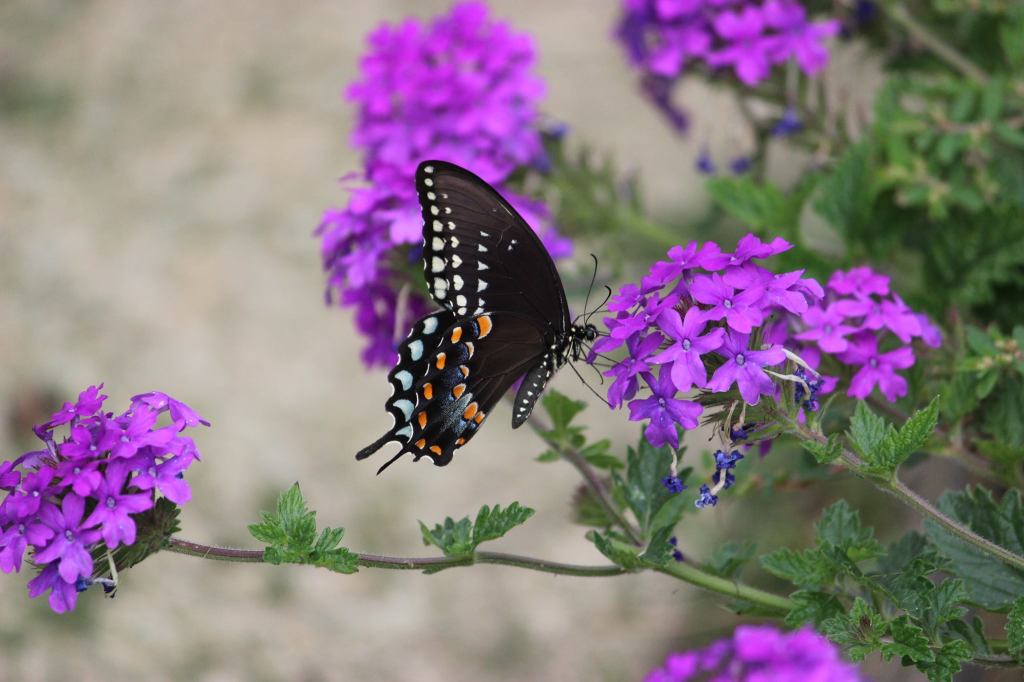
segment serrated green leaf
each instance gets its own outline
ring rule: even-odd
[[[735,578],[741,570],[754,556],[756,552],[756,544],[752,542],[743,542],[739,543],[730,541],[716,547],[711,556],[704,565],[705,569],[714,574],[730,579]]]
[[[600,552],[615,564],[627,569],[635,569],[644,566],[644,561],[640,556],[638,551],[614,540],[610,535],[594,531],[587,532],[587,538],[591,540]]]
[[[862,598],[856,597],[849,613],[835,616],[822,622],[822,633],[845,650],[849,658],[855,662],[861,661],[869,654],[881,648],[882,644],[881,640],[887,629],[886,623],[882,616]]]
[[[878,445],[873,459],[888,470],[893,470],[897,467],[912,454],[922,448],[932,435],[938,422],[939,397],[935,397],[926,408],[917,411],[897,430],[889,427]]]
[[[838,459],[842,453],[843,446],[841,437],[837,434],[833,434],[829,436],[827,443],[821,443],[817,441],[803,440],[801,444],[815,459],[820,464],[828,464]]]
[[[889,661],[895,656],[906,657],[916,662],[933,662],[936,657],[930,646],[930,641],[923,630],[911,622],[906,615],[897,618],[890,623],[890,630],[893,641],[882,645],[881,650],[881,655],[884,660]]]
[[[559,433],[564,432],[569,426],[574,418],[587,407],[586,402],[574,400],[553,389],[548,389],[542,399],[542,403],[545,410],[551,418],[553,431]]]
[[[857,401],[848,433],[859,453],[868,461],[873,461],[874,454],[885,435],[888,426],[885,420],[871,411],[864,401]]]
[[[873,529],[862,526],[858,513],[850,508],[849,504],[844,500],[840,500],[823,511],[819,520],[815,525],[819,547],[831,545],[843,551],[854,562],[879,556],[883,553],[881,545],[874,537]]]
[[[823,217],[848,241],[857,236],[869,222],[877,190],[875,183],[874,169],[871,158],[871,148],[867,142],[862,142],[848,148],[836,163],[831,173],[818,183],[818,197],[814,204],[815,210]]]
[[[625,477],[614,471],[612,475],[617,489],[639,523],[645,539],[650,539],[653,533],[668,525],[674,526],[683,510],[683,504],[674,498],[680,497],[669,492],[662,483],[662,479],[668,475],[673,459],[673,450],[667,446],[656,448],[641,438],[636,448],[628,448]],[[669,514],[659,514],[664,506],[670,503]],[[653,525],[656,518],[659,526]]]
[[[498,504],[492,509],[485,505],[479,511],[473,526],[472,539],[474,549],[484,542],[500,538],[513,528],[525,522],[535,513],[533,509],[521,505],[517,502],[512,502],[504,511]]]
[[[580,450],[580,453],[586,461],[596,468],[609,470],[621,468],[625,465],[619,458],[609,452],[611,445],[611,441],[607,439],[604,439],[588,444]]]
[[[672,527],[663,527],[655,532],[652,536],[643,552],[641,553],[640,558],[644,563],[654,566],[663,566],[674,560],[672,554],[675,548],[669,542],[672,532]]]
[[[548,450],[543,453],[535,458],[535,461],[545,463],[557,461],[561,459],[561,455],[557,452],[553,450]]]
[[[943,645],[936,653],[936,659],[932,662],[919,662],[917,667],[926,674],[930,682],[953,682],[954,676],[962,668],[962,664],[973,658],[973,653],[969,644],[965,640],[957,639]]]
[[[834,595],[824,592],[805,590],[800,590],[790,595],[790,599],[794,606],[793,610],[785,617],[784,621],[787,626],[794,628],[807,623],[812,623],[818,630],[824,621],[845,614],[845,609],[842,604]]]
[[[281,494],[276,505],[276,513],[261,512],[261,523],[249,525],[249,532],[258,540],[267,544],[262,556],[265,562],[276,565],[284,563],[305,564],[319,566],[341,573],[353,573],[358,571],[358,555],[339,545],[344,535],[344,528],[324,528],[317,537],[316,528],[316,513],[309,510],[297,483],[292,485],[288,490]]]
[[[1016,600],[1008,613],[1006,625],[1007,641],[1009,651],[1016,655],[1020,655],[1024,650],[1024,596]]]
[[[1024,571],[1004,563],[971,544],[953,535],[929,518],[925,524],[927,535],[943,556],[950,560],[949,570],[963,580],[972,601],[993,611],[1007,611],[1017,599],[1024,596]],[[1024,556],[1024,511],[1019,491],[1013,490],[1006,493],[999,504],[988,491],[981,487],[969,488],[962,491],[948,492],[939,499],[939,507],[941,511],[983,537],[1018,555]]]
[[[955,619],[961,618],[968,610],[962,605],[970,598],[962,579],[946,579],[927,594],[927,603],[929,610],[929,620],[937,624],[942,624]]]
[[[763,568],[770,573],[788,581],[799,587],[811,590],[824,587],[832,583],[835,573],[831,565],[817,549],[798,551],[787,548],[782,548],[759,558]]]
[[[465,556],[471,554],[474,548],[472,536],[472,523],[467,516],[456,522],[451,517],[447,517],[442,524],[437,524],[431,529],[421,521],[419,523],[423,540],[425,545],[433,545],[437,547],[447,556]]]

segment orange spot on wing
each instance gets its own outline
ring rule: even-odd
[[[468,366],[464,365],[460,365],[459,370],[462,374],[464,378],[468,377],[470,372]]]
[[[462,334],[462,327],[458,327],[453,330],[451,337],[451,343],[458,343],[461,338]]]
[[[452,393],[453,397],[457,399],[462,396],[466,389],[466,384],[461,383],[452,388]]]
[[[486,412],[485,414],[483,411],[479,411],[476,415],[474,421],[478,424],[482,423],[485,417]]]
[[[433,445],[429,447],[430,451],[439,456],[442,454],[442,448],[437,445]]]
[[[420,427],[420,429],[424,429],[428,421],[427,415],[425,411],[421,411],[418,415],[417,419]]]
[[[465,410],[463,415],[464,419],[468,420],[473,418],[477,414],[478,410],[478,404],[475,402],[469,404]]]
[[[460,447],[465,444],[466,441],[465,438],[460,438],[456,440],[455,445],[456,447]]]
[[[436,361],[436,367],[440,370],[444,369],[445,365],[446,357],[446,353],[441,352],[437,354]]]
[[[482,339],[488,335],[491,331],[493,324],[489,316],[485,315],[476,318],[476,321],[479,327],[479,331],[478,338]]]
[[[421,449],[421,450],[425,448],[426,444],[426,440],[421,438],[417,441],[414,444],[416,448]]]
[[[426,383],[423,387],[423,395],[426,400],[431,400],[433,396],[432,385],[431,383]]]
[[[467,357],[472,358],[475,349],[473,344],[474,343],[466,341],[465,345],[468,350],[469,355]]]

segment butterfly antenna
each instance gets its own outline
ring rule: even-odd
[[[611,408],[611,405],[606,398],[599,393],[586,381],[575,367],[570,361],[569,365],[572,370],[577,376],[583,384],[585,386],[599,399]]]
[[[587,313],[589,302],[589,298],[592,292],[595,283],[598,266],[598,259],[592,252],[590,255],[594,262],[594,267],[591,280],[585,300],[583,312],[575,318],[574,323]]]
[[[596,314],[601,311],[611,298],[612,294],[612,289],[606,285],[604,287],[606,291],[606,296],[603,302],[599,306],[589,313],[585,320],[584,325],[589,324],[590,319]]]

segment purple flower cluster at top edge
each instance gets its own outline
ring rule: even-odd
[[[102,542],[110,550],[135,543],[137,530],[133,516],[152,508],[158,494],[180,506],[189,501],[192,493],[182,474],[200,455],[192,439],[181,434],[187,428],[209,424],[188,406],[163,393],[153,392],[134,396],[127,411],[119,415],[101,411],[107,396],[100,393],[102,385],[84,389],[75,403],[67,403],[47,421],[33,429],[46,448],[28,452],[11,461],[0,462],[0,489],[6,493],[0,504],[0,570],[7,573],[20,571],[27,552],[40,573],[28,583],[29,595],[34,598],[50,590],[49,605],[58,614],[74,609],[78,593],[93,583],[94,570],[91,550]],[[166,412],[169,425],[156,426]],[[66,426],[67,434],[58,440],[57,430]]]
[[[829,53],[825,43],[840,32],[840,21],[833,19],[810,21],[804,6],[796,0],[624,0],[622,16],[616,28],[616,36],[623,45],[632,64],[644,73],[643,82],[645,92],[679,131],[685,128],[685,115],[670,104],[670,86],[696,61],[713,70],[730,69],[743,84],[753,86],[767,79],[775,66],[793,59],[806,74],[815,75],[828,64]]]
[[[840,363],[857,368],[847,392],[849,396],[863,399],[868,397],[876,386],[889,401],[895,401],[907,394],[907,380],[896,371],[910,367],[916,362],[911,343],[917,337],[932,348],[941,345],[941,332],[925,315],[915,312],[896,294],[890,291],[889,278],[865,266],[833,273],[827,285],[828,294],[802,315],[799,324],[801,330],[794,337],[800,341],[813,343],[815,347],[800,352],[803,357],[814,359],[816,350],[833,355]]]
[[[538,128],[538,103],[544,93],[544,84],[533,72],[535,53],[530,36],[512,31],[508,24],[490,19],[484,3],[470,2],[454,5],[448,13],[427,23],[410,18],[397,25],[383,24],[368,36],[368,48],[361,60],[361,77],[347,88],[346,98],[358,106],[358,123],[351,142],[364,153],[363,186],[352,189],[347,207],[325,211],[318,228],[329,303],[337,295],[341,305],[355,308],[357,329],[370,340],[362,353],[366,365],[386,365],[393,362],[396,330],[403,336],[410,323],[428,311],[420,296],[400,297],[395,283],[401,271],[418,270],[418,245],[408,254],[396,251],[395,246],[420,244],[422,221],[414,186],[414,171],[420,161],[434,157],[464,166],[496,186],[537,231],[555,259],[569,254],[572,244],[553,231],[545,204],[503,190],[501,185],[514,171],[527,166],[544,167],[546,162]],[[400,307],[399,298],[409,302]]]
[[[801,315],[825,293],[814,279],[804,278],[802,270],[776,274],[754,262],[788,250],[792,245],[779,237],[766,244],[750,233],[739,241],[735,253],[726,253],[714,242],[673,247],[668,253],[669,260],[656,262],[639,284],[626,284],[607,306],[617,315],[604,319],[609,334],[596,341],[592,353],[605,353],[625,345],[628,354],[605,372],[614,379],[608,389],[608,400],[614,408],[629,400],[630,420],[648,422],[644,432],[651,445],[679,447],[678,427],[694,429],[704,408],[699,403],[677,397],[696,388],[712,392],[728,392],[734,385],[747,404],[756,404],[762,395],[774,395],[776,387],[764,369],[782,364],[786,358],[779,341],[773,340],[759,349],[750,347],[751,332],[780,315]],[[710,377],[702,359],[713,352],[722,362]],[[650,397],[636,398],[642,382],[650,389]]]
[[[735,629],[732,636],[715,642],[702,649],[670,654],[662,666],[653,670],[644,678],[644,682],[695,682],[699,680],[728,680],[732,682],[766,682],[776,680],[813,680],[817,682],[859,682],[863,679],[857,667],[843,660],[836,646],[808,627],[791,632],[783,632],[772,626],[741,625]]]

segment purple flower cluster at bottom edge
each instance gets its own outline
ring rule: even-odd
[[[732,636],[715,642],[702,649],[670,654],[662,666],[653,670],[644,678],[644,682],[688,682],[700,680],[739,682],[767,682],[777,680],[813,680],[817,682],[859,682],[863,679],[857,667],[843,660],[837,647],[809,627],[791,632],[784,632],[772,626],[741,625],[735,629]]]
[[[6,493],[0,504],[0,570],[6,573],[19,572],[27,554],[40,573],[28,583],[29,595],[34,598],[50,590],[49,605],[58,614],[75,608],[78,593],[92,584],[94,571],[92,551],[102,543],[110,550],[135,543],[138,528],[133,517],[154,507],[157,494],[180,506],[191,499],[190,485],[182,478],[184,472],[200,455],[192,439],[181,434],[185,429],[209,424],[185,404],[159,392],[135,395],[128,410],[118,416],[101,410],[107,396],[100,393],[101,386],[91,386],[80,393],[77,402],[68,402],[45,423],[33,428],[45,448],[0,463],[0,489]],[[67,426],[67,435],[58,439],[57,430]],[[166,426],[157,424],[166,413]]]

